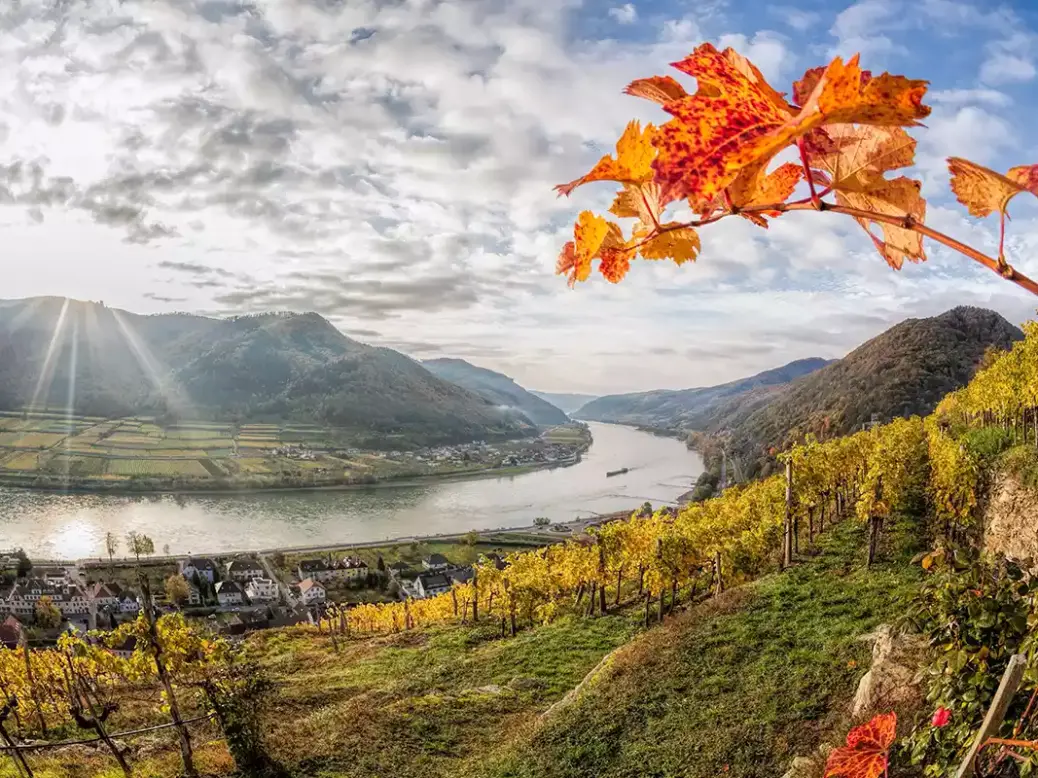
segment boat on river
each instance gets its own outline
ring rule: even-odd
[[[624,468],[613,471],[609,471],[606,473],[606,477],[613,477],[613,476],[625,474],[629,472],[629,468]]]

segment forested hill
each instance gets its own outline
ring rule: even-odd
[[[502,409],[519,411],[536,425],[546,426],[566,423],[569,419],[564,412],[544,399],[536,396],[519,385],[510,377],[494,371],[476,366],[464,360],[449,358],[424,360],[423,365],[434,374],[473,392]]]
[[[775,459],[766,453],[772,447],[781,447],[811,431],[823,437],[845,434],[876,417],[883,422],[895,417],[929,413],[944,395],[968,383],[990,347],[1004,349],[1023,337],[1023,332],[996,312],[981,308],[961,306],[931,318],[907,319],[853,350],[845,357],[787,385],[759,404],[737,402],[724,408],[702,428],[714,432],[723,428],[731,431],[729,450],[739,458],[743,477],[769,470]]]
[[[722,406],[735,400],[766,398],[790,381],[824,367],[829,361],[818,358],[810,358],[795,361],[781,367],[763,372],[750,377],[716,386],[681,390],[661,390],[630,394],[604,396],[587,403],[575,412],[574,416],[580,419],[676,429],[703,429],[708,427]]]
[[[70,403],[77,413],[92,415],[166,414],[181,418],[310,421],[356,430],[359,436],[403,445],[517,437],[535,431],[525,418],[502,412],[484,398],[437,377],[404,354],[351,340],[318,314],[269,314],[223,319],[181,314],[142,316],[96,304],[55,298],[0,301],[0,409],[18,409],[36,400],[37,405],[64,408]]]

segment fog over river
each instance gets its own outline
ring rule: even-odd
[[[632,508],[649,499],[657,506],[671,502],[691,488],[702,469],[702,460],[679,441],[616,425],[590,423],[594,442],[579,465],[510,476],[330,491],[307,491],[181,495],[139,495],[65,494],[0,488],[0,550],[19,546],[38,558],[103,556],[105,532],[112,531],[121,537],[131,529],[149,534],[159,550],[167,543],[173,553],[203,552],[372,541],[411,536],[530,525],[536,517],[545,516],[558,522]],[[607,478],[606,472],[627,467],[629,473]]]

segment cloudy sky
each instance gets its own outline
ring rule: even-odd
[[[655,106],[620,93],[631,79],[663,72],[703,40],[737,48],[783,90],[808,67],[861,51],[863,67],[930,79],[932,114],[920,131],[918,161],[931,224],[990,251],[995,220],[977,224],[948,197],[944,157],[954,153],[997,168],[1038,161],[1038,7],[1030,0],[1002,5],[954,0],[809,0],[788,6],[751,0],[666,0],[622,3],[590,0],[3,0],[0,11],[0,298],[63,294],[147,313],[182,310],[218,315],[273,309],[320,312],[357,339],[400,349],[416,357],[456,356],[502,371],[537,389],[599,393],[710,385],[808,356],[835,357],[904,317],[930,315],[962,303],[994,307],[1016,323],[1032,316],[1038,300],[931,243],[929,263],[890,271],[855,224],[836,215],[791,214],[766,232],[734,218],[702,230],[703,253],[696,265],[636,262],[625,282],[614,287],[598,277],[572,291],[552,270],[580,208],[607,209],[612,186],[590,185],[559,201],[550,187],[584,173],[612,144],[628,119],[665,120]],[[1022,270],[1038,276],[1038,207],[1016,200],[1007,254]]]

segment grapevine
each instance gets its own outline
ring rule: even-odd
[[[635,220],[628,237],[620,225],[590,211],[580,212],[572,241],[565,243],[556,268],[572,284],[589,279],[593,261],[607,281],[618,283],[626,274],[633,259],[671,259],[679,265],[696,259],[702,247],[697,229],[736,215],[766,229],[770,220],[792,211],[834,212],[855,218],[891,269],[900,270],[905,262],[925,262],[924,237],[953,249],[1036,295],[1038,284],[1008,264],[1003,250],[1008,203],[1022,191],[1038,195],[1038,165],[1017,166],[1002,174],[956,156],[948,159],[952,191],[974,217],[1000,214],[999,254],[994,258],[926,225],[920,180],[886,175],[913,165],[916,142],[904,128],[917,127],[931,111],[923,102],[928,82],[885,73],[876,76],[860,67],[858,55],[845,62],[837,56],[827,66],[811,68],[792,87],[792,101],[769,85],[757,67],[731,48],[720,51],[706,42],[673,67],[696,80],[697,90],[691,94],[670,75],[634,80],[624,92],[656,103],[673,118],[658,127],[631,121],[616,144],[616,156],[604,155],[588,174],[555,188],[564,195],[589,182],[612,181],[622,185],[609,210],[616,217]],[[673,221],[664,215],[669,207],[689,208],[697,218]],[[799,161],[769,167],[784,151],[794,152]]]

